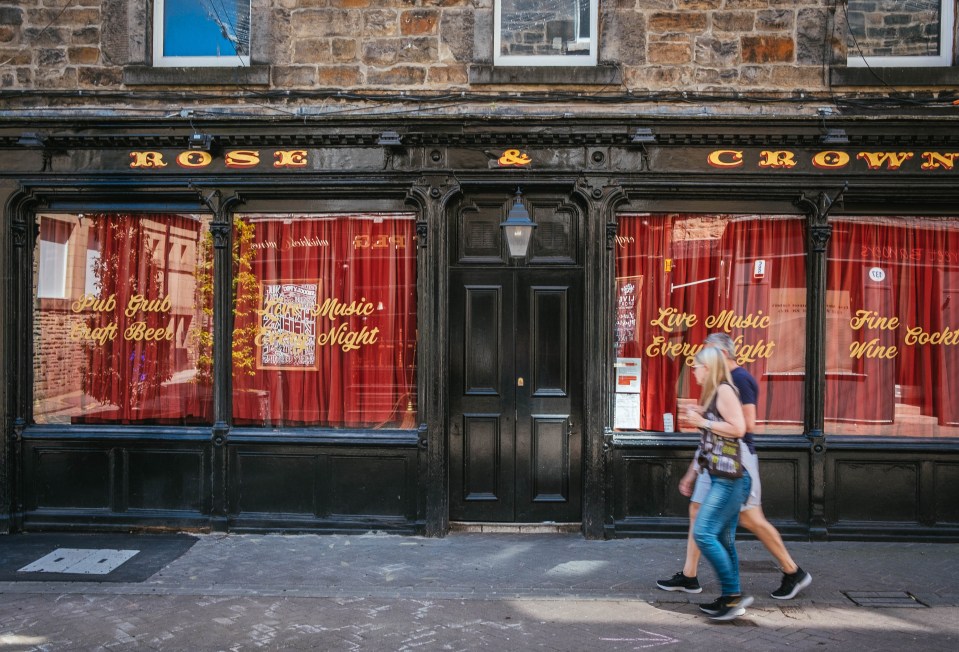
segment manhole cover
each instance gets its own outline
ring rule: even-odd
[[[921,602],[913,595],[909,592],[901,591],[884,592],[880,591],[845,591],[844,594],[853,602],[858,606],[878,608],[925,608],[929,606]]]
[[[138,553],[138,550],[89,549],[58,548],[49,554],[26,566],[20,568],[17,572],[32,573],[56,573],[102,575],[108,574]]]

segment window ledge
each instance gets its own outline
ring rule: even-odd
[[[139,66],[125,66],[123,74],[123,83],[127,85],[240,85],[268,85],[270,81],[270,65],[254,65],[246,67],[158,67],[137,65]]]
[[[514,66],[494,66],[486,64],[475,64],[470,66],[468,74],[470,84],[503,84],[526,85],[542,84],[557,85],[595,85],[620,84],[622,80],[622,72],[619,66],[613,65],[583,66],[550,66],[536,67]]]
[[[959,84],[959,68],[954,67],[856,67],[835,66],[831,68],[830,80],[831,86],[882,86],[886,85],[901,86],[912,88],[926,86],[950,86]]]

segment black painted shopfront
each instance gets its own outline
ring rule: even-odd
[[[4,407],[0,527],[6,531],[180,528],[203,531],[360,532],[374,530],[442,536],[454,523],[574,523],[587,537],[685,536],[686,501],[675,489],[698,438],[682,419],[684,404],[697,398],[687,365],[707,333],[723,329],[739,341],[741,362],[760,380],[759,445],[765,512],[787,536],[798,538],[959,540],[959,408],[953,397],[959,380],[959,138],[949,122],[897,120],[843,123],[849,143],[823,145],[820,120],[664,120],[632,124],[597,118],[572,119],[566,124],[432,119],[398,124],[348,120],[301,124],[195,124],[161,128],[141,122],[5,124],[0,132],[0,187],[5,207],[2,235]],[[527,255],[511,257],[500,225],[518,201],[536,225]],[[191,130],[213,134],[210,149],[188,147]],[[39,130],[49,134],[34,148],[20,137]]]

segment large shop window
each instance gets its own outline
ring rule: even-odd
[[[829,245],[827,277],[826,433],[831,434],[959,437],[959,227],[959,218],[866,217],[833,220],[833,230]]]
[[[738,361],[759,380],[757,419],[764,432],[793,433],[802,431],[805,353],[806,281],[803,220],[794,216],[697,214],[633,214],[620,216],[616,252],[615,362],[614,427],[619,430],[694,431],[683,420],[683,406],[697,400],[700,393],[690,367],[707,334],[726,332],[738,343]]]
[[[210,350],[212,339],[212,279],[209,254],[209,218],[205,216],[165,214],[145,215],[92,213],[39,216],[39,236],[34,257],[33,368],[33,421],[43,424],[208,424],[212,422],[212,372]]]
[[[235,319],[233,337],[233,415],[235,424],[262,427],[301,426],[357,428],[413,427],[416,407],[416,250],[414,217],[406,214],[352,214],[348,215],[242,215],[235,220]]]

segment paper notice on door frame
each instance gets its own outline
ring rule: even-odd
[[[614,428],[622,430],[638,430],[640,422],[640,395],[629,393],[616,393],[614,396]]]
[[[615,391],[618,393],[625,393],[638,394],[641,390],[640,386],[641,358],[617,358],[615,363],[616,381]]]

